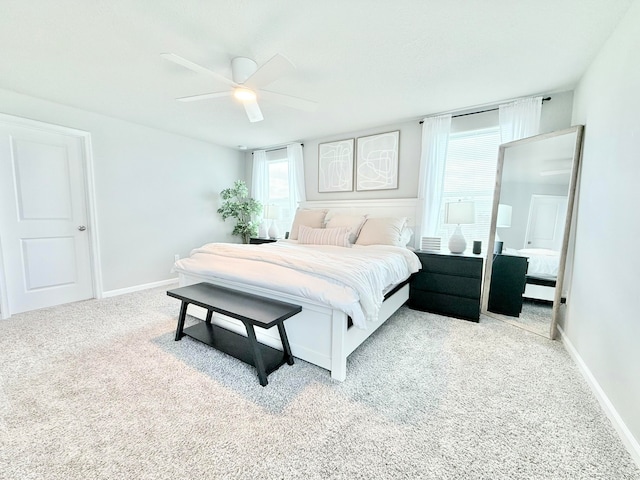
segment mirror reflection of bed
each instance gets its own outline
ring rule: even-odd
[[[566,263],[569,234],[566,227],[571,224],[568,213],[572,208],[582,131],[581,126],[501,145],[490,243],[489,248],[495,253],[487,262],[485,298],[483,304],[484,313],[540,335],[554,338],[558,311],[566,300],[567,293],[563,288],[565,276],[570,273],[570,266]]]

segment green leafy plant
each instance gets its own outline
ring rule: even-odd
[[[236,224],[231,234],[242,237],[243,243],[249,243],[249,237],[258,235],[259,222],[253,220],[253,216],[262,213],[262,203],[250,197],[248,189],[244,181],[236,180],[232,187],[222,190],[220,194],[222,203],[217,213],[221,214],[223,221],[230,217],[236,219]]]

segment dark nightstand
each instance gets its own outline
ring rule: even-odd
[[[249,241],[250,244],[257,244],[272,243],[277,241],[277,239],[265,238],[251,237]]]
[[[433,252],[415,251],[422,264],[422,269],[411,277],[410,288],[409,307],[413,309],[431,312],[472,321],[479,322],[481,290],[483,267],[483,259],[480,255],[452,254],[441,252]]]
[[[518,317],[522,311],[523,303],[523,295],[526,285],[526,275],[528,267],[528,258],[526,257],[497,254],[493,259],[490,288],[488,299],[488,310],[495,313],[499,313],[510,316]]]

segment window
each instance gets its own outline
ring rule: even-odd
[[[267,152],[267,165],[266,163],[267,179],[266,197],[265,205],[274,205],[279,207],[279,217],[276,221],[281,236],[284,237],[285,231],[288,231],[292,223],[295,212],[291,211],[289,198],[290,196],[287,149],[279,149]]]
[[[292,143],[283,148],[276,149],[271,151],[259,150],[254,151],[251,188],[252,195],[266,207],[272,206],[278,207],[275,223],[279,231],[277,235],[282,236],[289,231],[298,203],[305,200],[303,155],[301,144]]]
[[[494,127],[483,129],[451,134],[449,140],[445,170],[442,204],[440,208],[438,236],[442,238],[444,248],[456,226],[443,224],[445,203],[463,200],[471,200],[475,202],[475,219],[476,223],[462,226],[463,234],[467,241],[468,249],[473,240],[481,240],[485,248],[488,243],[495,183],[498,149],[500,142],[500,127]]]

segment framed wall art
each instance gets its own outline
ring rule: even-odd
[[[399,130],[385,133],[357,138],[356,184],[356,191],[394,189],[398,188],[398,172]]]
[[[345,192],[353,190],[353,171],[354,149],[354,138],[343,140],[319,144],[318,149],[318,192]]]

